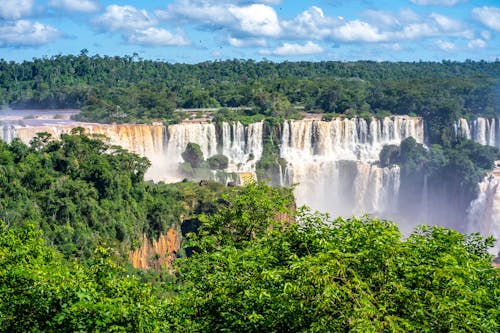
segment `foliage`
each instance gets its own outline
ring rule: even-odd
[[[228,234],[215,227],[212,236],[219,241],[215,251],[201,252],[179,263],[179,292],[171,301],[175,314],[170,322],[172,330],[184,331],[280,332],[399,331],[411,332],[468,331],[495,332],[500,328],[499,289],[500,273],[491,266],[491,259],[485,250],[493,241],[481,239],[478,235],[465,236],[441,227],[421,227],[405,240],[393,223],[368,217],[331,220],[324,216],[303,211],[298,215],[298,224],[275,224],[269,229],[266,218],[254,221],[264,228],[249,241],[232,242],[239,239],[230,237],[230,242],[220,242]],[[220,218],[215,216],[209,224],[218,226]],[[235,229],[229,230],[229,235],[240,226],[239,220],[234,218]]]
[[[88,56],[86,52],[79,55],[56,56],[19,63],[0,60],[0,90],[2,94],[0,104],[16,108],[81,108],[80,120],[107,122],[142,122],[161,121],[165,123],[178,120],[180,112],[174,113],[174,108],[225,108],[244,107],[238,111],[223,110],[216,115],[217,120],[232,120],[244,123],[259,121],[264,117],[291,118],[298,117],[301,109],[321,112],[368,117],[373,115],[380,117],[390,114],[409,114],[424,117],[428,123],[431,143],[445,144],[453,139],[451,126],[457,118],[479,116],[496,117],[500,114],[498,88],[500,73],[500,62],[470,61],[460,62],[444,61],[440,63],[427,62],[397,63],[365,61],[349,62],[287,62],[279,63],[233,60],[187,64],[172,64],[141,59],[137,56],[114,57]]]
[[[207,159],[207,162],[211,170],[222,170],[227,168],[229,160],[228,157],[222,154],[217,154]]]
[[[219,197],[222,184],[208,183],[204,187],[183,182],[175,188],[159,185],[151,188],[163,194],[162,198],[197,207],[201,224],[190,232],[188,246],[194,247],[192,255],[177,261],[176,274],[153,284],[141,280],[114,260],[113,249],[97,247],[85,263],[65,259],[54,247],[47,246],[36,226],[30,223],[21,223],[19,227],[0,223],[0,332],[116,331],[121,332],[217,332],[221,331],[244,332],[404,331],[409,332],[463,331],[496,332],[500,329],[500,270],[493,268],[487,250],[494,241],[475,235],[465,235],[440,227],[421,227],[405,239],[392,222],[367,217],[333,220],[326,216],[303,209],[294,210],[292,190],[273,188],[259,182],[240,188],[230,188],[229,192]],[[151,214],[164,212],[162,207],[156,207]],[[1,155],[8,160],[14,156]]]
[[[189,142],[186,147],[185,151],[181,154],[185,162],[190,164],[189,165],[193,168],[199,168],[204,161],[203,151],[202,153],[200,146],[198,144]]]
[[[209,195],[202,192],[221,191],[212,187],[201,187],[191,183],[175,185],[159,184],[155,185],[144,182],[143,177],[149,163],[146,159],[130,153],[119,147],[107,145],[102,139],[87,136],[78,127],[72,135],[63,135],[60,140],[54,140],[46,133],[39,134],[32,141],[30,146],[24,145],[19,139],[15,139],[10,145],[0,141],[0,216],[9,226],[21,226],[29,220],[42,230],[47,243],[54,245],[68,257],[75,256],[85,258],[91,257],[94,249],[103,245],[115,247],[122,255],[127,256],[130,249],[136,247],[144,232],[151,239],[165,232],[173,225],[180,225],[181,216],[187,216],[200,205],[210,205],[199,197],[192,203],[193,197]]]
[[[125,270],[121,268],[110,258],[108,250],[102,248],[96,249],[94,259],[87,265],[67,261],[53,248],[46,246],[40,234],[30,225],[19,228],[7,227],[4,223],[0,223],[0,332],[59,332],[63,331],[150,332],[162,331],[163,308],[151,285],[140,282],[136,277],[125,274]]]

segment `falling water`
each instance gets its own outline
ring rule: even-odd
[[[471,122],[467,120],[462,118],[457,121],[454,125],[455,134],[457,137],[461,137],[472,140],[480,144],[493,146],[500,147],[500,119],[493,118],[489,118],[491,119],[479,117]]]
[[[400,117],[399,116],[381,119],[337,118],[327,122],[310,119],[285,122],[282,131],[281,157],[287,160],[288,184],[298,184],[295,193],[299,204],[307,204],[318,210],[327,211],[335,215],[348,215],[366,213],[378,213],[385,214],[396,210],[399,187],[399,167],[380,168],[377,164],[378,156],[385,144],[399,144],[402,139],[412,135],[420,144],[424,141],[423,122],[420,118]]]
[[[495,171],[486,177],[480,184],[480,189],[478,197],[471,204],[467,212],[468,222],[468,232],[479,232],[485,236],[492,236],[496,238],[497,242],[495,246],[491,251],[492,254],[499,254],[500,248],[500,220],[500,191],[499,187],[500,183],[500,170],[496,169]]]

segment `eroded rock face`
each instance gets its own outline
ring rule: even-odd
[[[157,270],[166,269],[170,271],[173,262],[176,258],[180,248],[180,236],[175,228],[170,228],[166,234],[161,234],[157,240],[150,241],[145,234],[143,234],[141,246],[132,252],[129,257],[129,260],[132,264],[134,268],[141,269],[153,269]]]

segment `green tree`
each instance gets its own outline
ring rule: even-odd
[[[190,164],[192,168],[198,168],[204,161],[204,157],[200,147],[198,144],[189,142],[187,145],[185,150],[181,155],[185,162],[189,163]]]
[[[217,154],[207,159],[207,162],[209,166],[212,170],[222,170],[227,168],[229,160],[227,156],[221,154]]]
[[[254,229],[262,231],[249,238],[248,233],[238,234],[235,230],[246,230],[245,224],[240,224],[241,215],[234,213],[233,228],[222,233],[239,242],[221,242],[217,248],[207,252],[201,252],[179,263],[179,293],[169,302],[176,310],[169,321],[171,330],[213,332],[221,331],[244,332],[276,332],[403,331],[407,332],[466,331],[497,332],[500,327],[499,291],[500,273],[491,266],[491,258],[485,250],[493,243],[491,239],[483,239],[477,235],[464,236],[451,230],[438,227],[421,228],[404,240],[395,223],[366,217],[332,220],[325,216],[302,211],[294,224],[274,224],[270,229],[266,218],[253,220]],[[209,222],[212,239],[220,239],[220,219],[215,217]],[[254,208],[260,202],[252,202]]]

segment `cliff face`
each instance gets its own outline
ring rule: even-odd
[[[174,228],[170,228],[166,234],[162,234],[157,240],[150,241],[145,234],[142,235],[142,245],[130,254],[129,259],[135,269],[151,269],[160,270],[165,268],[171,271],[172,262],[176,259],[180,246],[180,235]]]

